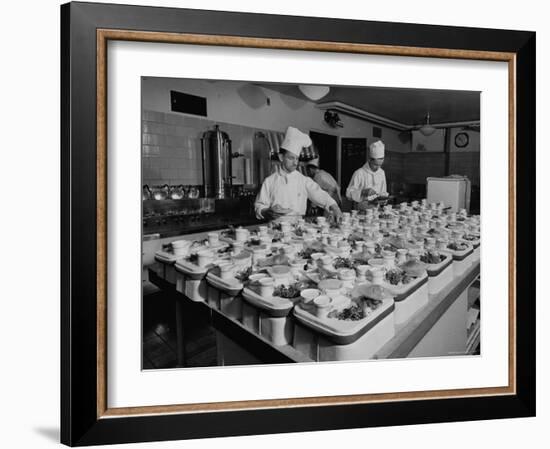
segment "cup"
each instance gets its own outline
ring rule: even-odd
[[[369,269],[369,266],[367,265],[359,265],[355,267],[357,275],[357,280],[358,282],[362,282],[366,280],[366,276]]]
[[[323,294],[332,298],[337,296],[341,294],[341,289],[342,291],[343,284],[340,280],[332,279],[326,279],[318,283],[319,288]]]
[[[343,289],[344,288],[352,289],[356,278],[355,271],[352,269],[343,268],[338,271],[338,278],[342,281],[343,285]]]
[[[192,242],[185,240],[179,240],[171,243],[174,255],[184,257],[188,255]]]
[[[234,268],[233,264],[229,263],[224,263],[219,265],[220,271],[220,275],[221,279],[228,279],[232,277]]]
[[[397,250],[397,260],[399,264],[405,262],[406,262],[407,259],[408,249],[402,248],[398,249]]]
[[[314,307],[313,300],[319,296],[321,295],[321,294],[320,290],[316,289],[305,289],[300,293],[301,299],[301,303],[302,307],[306,309],[310,309]]]
[[[244,247],[244,243],[242,242],[235,241],[234,243],[233,241],[233,255],[237,255],[241,253],[243,251]]]
[[[214,232],[210,232],[212,233],[208,233],[208,241],[210,246],[217,246],[219,243],[219,234]]]
[[[327,255],[320,257],[321,266],[322,264],[323,268],[330,268],[332,265],[333,258],[331,256]]]
[[[315,308],[315,313],[317,317],[322,319],[327,317],[329,312],[332,307],[332,298],[325,295],[321,295],[316,297],[313,301]]]
[[[372,269],[371,267],[372,283],[374,284],[381,285],[383,282],[385,270],[379,267],[373,267]]]
[[[204,267],[211,263],[213,259],[213,255],[211,251],[207,250],[202,250],[204,251],[199,251],[197,254],[197,262],[198,266],[203,267]]]
[[[264,277],[266,278],[263,278],[258,281],[260,285],[260,295],[263,297],[269,297],[273,296],[274,290],[274,281],[273,279],[269,277]]]
[[[235,230],[236,240],[238,242],[244,242],[247,240],[248,236],[248,230],[247,230],[243,228],[238,228]]]

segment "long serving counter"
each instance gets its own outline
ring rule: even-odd
[[[448,222],[441,222],[442,211],[423,212],[419,223],[409,208],[403,206],[398,213],[386,209],[380,216],[381,223],[373,227],[371,217],[352,216],[350,226],[349,213],[340,229],[330,228],[321,219],[317,225],[301,221],[299,225],[282,224],[282,242],[270,244],[273,236],[281,237],[280,231],[251,227],[230,238],[218,240],[219,236],[202,234],[185,237],[190,240],[203,241],[191,260],[185,247],[191,242],[172,242],[173,252],[157,251],[147,271],[149,280],[176,300],[178,366],[185,366],[185,329],[187,321],[200,322],[214,330],[216,336],[218,365],[234,365],[447,356],[472,353],[469,306],[471,302],[470,287],[480,277],[478,217],[456,219],[456,214],[450,215]],[[245,271],[246,282],[235,274]],[[433,250],[436,236],[439,251]],[[375,241],[378,253],[371,253]],[[250,276],[251,266],[257,274]],[[278,294],[272,291],[278,285]],[[452,233],[453,239],[444,238]]]
[[[382,359],[454,355],[465,354],[467,346],[467,290],[479,276],[480,266],[479,260],[469,268],[460,278],[456,278],[437,294],[430,294],[428,303],[403,324],[396,327],[395,335],[371,358]],[[314,362],[314,359],[290,345],[277,346],[267,339],[243,325],[241,321],[231,317],[201,301],[193,301],[184,294],[176,291],[176,285],[159,277],[158,273],[162,268],[159,263],[149,267],[149,280],[176,300],[176,313],[178,353],[178,366],[185,366],[184,346],[185,342],[185,334],[184,323],[186,318],[201,319],[208,323],[218,332],[217,339],[231,354],[223,354],[224,348],[218,347],[218,359],[223,360],[225,364],[245,364],[246,360],[250,363],[281,363]]]

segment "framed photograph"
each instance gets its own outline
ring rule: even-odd
[[[71,2],[61,7],[62,161],[61,442],[73,446],[535,416],[535,179],[535,33],[529,32]]]

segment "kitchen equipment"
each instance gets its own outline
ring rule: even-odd
[[[165,185],[159,186],[154,186],[151,190],[151,195],[152,199],[157,200],[164,200],[168,198],[170,188],[166,183]]]
[[[142,189],[142,200],[147,200],[151,199],[152,194],[151,190],[148,185],[144,185]]]
[[[232,172],[232,161],[233,155],[231,147],[231,141],[227,133],[220,130],[219,125],[215,125],[213,130],[206,131],[201,138],[202,160],[203,182],[205,197],[213,197],[218,199],[230,197],[233,177]]]
[[[434,203],[442,202],[454,212],[458,212],[461,208],[469,211],[470,205],[471,183],[467,177],[454,175],[447,177],[427,177],[427,202]]]
[[[185,189],[183,185],[177,185],[179,186],[174,186],[170,187],[169,192],[169,198],[173,200],[179,200],[184,198],[185,196]]]

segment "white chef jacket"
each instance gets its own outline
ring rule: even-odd
[[[264,181],[255,201],[255,211],[257,218],[262,219],[261,211],[266,208],[270,208],[276,205],[293,210],[287,215],[292,216],[303,216],[306,212],[308,199],[317,206],[328,210],[331,206],[336,204],[329,194],[323,190],[315,181],[296,170],[290,173],[285,172],[281,167],[277,167],[274,173],[267,177]]]
[[[380,196],[388,196],[385,173],[384,170],[380,168],[375,172],[371,170],[368,162],[362,167],[355,171],[346,190],[346,197],[350,200],[357,202],[362,202],[361,193],[363,189],[371,188]]]

